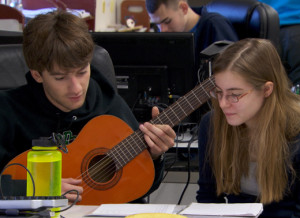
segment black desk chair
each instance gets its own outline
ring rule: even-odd
[[[8,89],[20,86],[26,84],[25,74],[29,70],[26,64],[25,60],[23,56],[22,45],[20,44],[7,44],[5,45],[0,45],[0,90]],[[115,90],[117,90],[116,85],[115,73],[112,61],[107,51],[99,46],[95,46],[93,58],[91,64],[91,68],[95,68],[99,70],[102,75],[110,82]],[[97,80],[101,75],[97,75],[91,74],[92,77]]]
[[[218,13],[230,20],[234,27],[240,39],[247,38],[262,38],[271,40],[275,46],[279,49],[279,17],[277,12],[270,6],[264,3],[260,2],[256,0],[214,0],[206,5],[208,12],[213,12]]]

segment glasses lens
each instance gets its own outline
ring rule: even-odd
[[[233,95],[229,95],[228,98],[229,102],[232,103],[237,103],[239,101],[238,97]]]
[[[216,91],[216,89],[213,89],[209,92],[211,97],[216,98],[217,98]]]

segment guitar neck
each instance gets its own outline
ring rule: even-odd
[[[214,78],[215,77],[210,77],[210,78],[206,80],[202,83],[198,85],[193,89],[189,92],[180,98],[170,106],[167,108],[155,118],[149,122],[153,124],[165,124],[169,125],[173,127],[178,124],[184,119],[197,109],[203,104],[210,98],[210,94],[209,93],[211,89],[215,87]]]
[[[198,85],[188,93],[181,97],[156,117],[149,122],[155,124],[166,124],[172,127],[178,124],[196,110],[210,98],[210,90],[215,87],[215,80],[213,76],[212,76],[206,80],[202,83]],[[123,141],[112,149],[110,152],[113,154],[109,155],[114,158],[117,163],[116,165],[118,169],[123,167],[125,165],[136,156],[148,147],[143,137],[143,133],[139,130],[137,130]]]

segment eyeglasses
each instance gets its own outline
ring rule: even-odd
[[[235,103],[239,102],[240,99],[248,94],[249,94],[254,90],[252,89],[242,94],[233,94],[233,93],[229,95],[225,95],[225,99],[229,102],[231,103]],[[219,90],[216,88],[215,88],[210,91],[210,96],[214,98],[219,100],[220,101],[223,97],[224,96],[223,92]]]

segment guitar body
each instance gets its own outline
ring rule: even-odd
[[[129,202],[143,196],[151,187],[153,183],[155,173],[152,159],[147,149],[144,150],[136,156],[122,168],[118,169],[116,161],[111,157],[107,155],[109,151],[134,132],[124,121],[116,117],[109,115],[102,115],[91,120],[86,124],[74,141],[67,146],[69,153],[62,153],[62,178],[79,178],[83,180],[82,185],[84,189],[82,201],[78,204],[89,205],[97,205],[105,203],[124,203]],[[10,174],[13,179],[26,179],[26,172],[22,167],[13,166],[5,169],[4,174]],[[28,150],[13,159],[7,164],[16,163],[21,163],[27,166],[27,156]],[[127,155],[126,150],[120,154],[121,159]]]
[[[133,132],[129,126],[123,121],[113,116],[107,115],[96,117],[88,122],[73,142],[67,146],[69,153],[63,154],[62,165],[62,178],[82,178],[84,191],[82,195],[83,199],[79,204],[90,205],[97,205],[105,203],[123,203],[132,201],[144,195],[152,186],[155,174],[152,160],[143,137],[143,133],[139,130]],[[166,124],[173,127],[198,108],[210,98],[209,92],[215,87],[215,78],[212,76],[200,84],[192,90],[180,98],[156,117],[149,121],[153,124]],[[6,168],[3,175],[10,174],[13,179],[26,179],[26,171],[22,168],[18,166]],[[27,154],[28,151],[19,155],[8,163],[20,163],[26,166]]]

